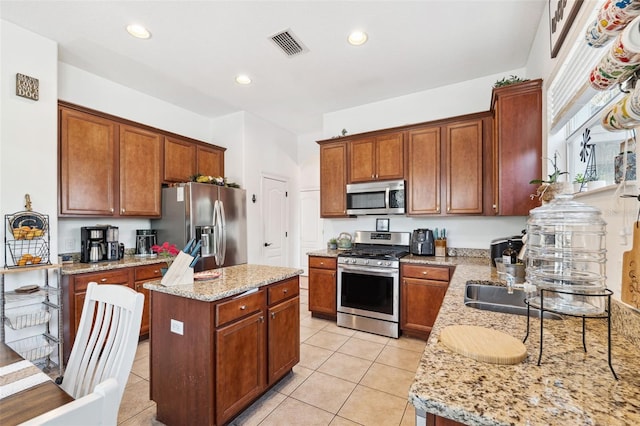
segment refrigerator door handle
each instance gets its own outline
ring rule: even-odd
[[[218,207],[219,201],[215,199],[213,209],[213,224],[212,222],[213,228],[213,252],[216,265],[219,266],[220,264],[219,258],[220,254],[219,239],[220,228],[219,223],[219,209]]]
[[[221,259],[220,266],[224,265],[226,253],[226,241],[227,237],[226,232],[226,220],[225,216],[224,203],[220,201],[219,204],[219,208],[220,212],[219,216],[221,224],[220,228],[221,246],[220,250],[221,254]]]

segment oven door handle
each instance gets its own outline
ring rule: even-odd
[[[378,275],[388,276],[392,276],[397,273],[397,269],[385,269],[385,270],[378,268],[358,266],[351,266],[353,265],[345,266],[341,266],[337,269],[341,272],[366,272]]]

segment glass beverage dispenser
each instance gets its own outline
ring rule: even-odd
[[[563,313],[577,315],[590,315],[604,312],[604,298],[589,295],[601,294],[606,286],[605,282],[606,250],[605,246],[606,224],[599,209],[573,200],[573,195],[561,194],[549,203],[531,210],[527,225],[527,259],[526,280],[537,287],[538,295],[528,300],[531,306],[540,307],[540,289],[553,290],[544,292],[544,309]]]

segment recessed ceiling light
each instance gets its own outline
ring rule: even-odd
[[[358,46],[363,44],[367,42],[368,37],[366,33],[362,31],[354,31],[349,34],[348,41],[351,45]]]
[[[138,24],[131,24],[126,27],[127,32],[134,37],[142,39],[148,39],[151,37],[151,33],[143,26]]]
[[[243,85],[247,85],[251,83],[251,79],[249,76],[245,75],[238,75],[237,77],[236,75],[235,81],[239,84]]]

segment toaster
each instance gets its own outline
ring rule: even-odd
[[[491,261],[493,266],[495,267],[495,258],[501,258],[503,251],[507,248],[508,244],[508,240],[512,240],[513,247],[516,251],[520,251],[523,245],[523,235],[514,235],[516,236],[504,237],[495,239],[491,241],[490,249]]]
[[[429,229],[417,229],[412,232],[410,250],[411,254],[423,256],[434,256],[435,254],[434,240],[433,231]]]

